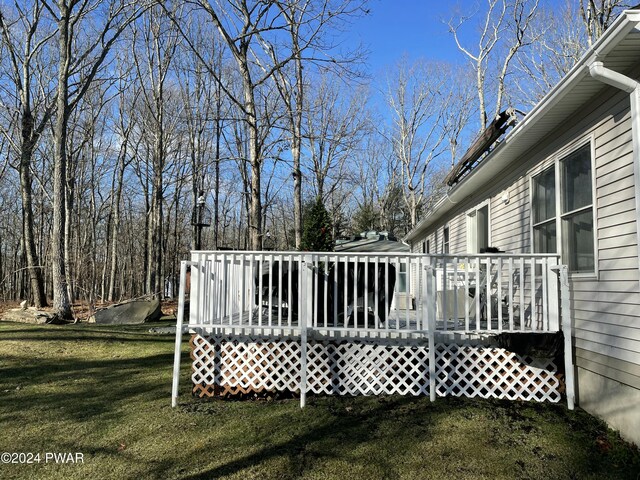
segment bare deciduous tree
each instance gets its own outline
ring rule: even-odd
[[[148,9],[134,29],[134,62],[139,89],[139,105],[144,121],[142,134],[146,142],[146,152],[151,185],[148,215],[146,275],[146,294],[157,295],[163,290],[163,267],[164,215],[163,211],[165,182],[165,171],[169,160],[172,138],[180,116],[177,111],[170,112],[171,106],[175,106],[178,96],[168,80],[179,41],[179,36],[174,24],[165,17],[159,7]]]
[[[587,42],[589,47],[600,37],[615,18],[618,13],[625,7],[630,5],[622,0],[579,0],[580,15],[585,29]]]
[[[43,0],[44,5],[57,23],[58,56],[57,69],[56,102],[56,112],[53,130],[54,151],[52,235],[51,237],[52,253],[53,306],[55,315],[69,319],[72,315],[64,259],[65,227],[66,174],[68,160],[67,149],[67,137],[70,115],[81,101],[105,64],[112,47],[131,22],[141,14],[144,8],[143,4],[136,5],[117,0],[57,0],[55,3]]]
[[[229,113],[229,103],[223,95],[220,84],[207,70],[198,57],[191,49],[183,47],[178,55],[176,69],[180,79],[180,86],[185,110],[191,167],[192,194],[194,206],[201,194],[208,198],[207,193],[212,189],[214,206],[213,223],[213,245],[217,249],[220,243],[219,232],[221,182],[222,144],[223,129]],[[217,72],[216,78],[221,79],[226,76],[223,71],[226,67],[223,60],[224,46],[211,32],[211,26],[198,21],[194,16],[188,19],[188,24],[183,26],[183,31],[188,32],[189,38],[199,45],[210,42],[213,37],[213,44],[207,49],[203,49],[199,54],[206,61],[206,65]],[[194,248],[197,244],[197,236],[201,229],[194,227]]]
[[[409,227],[413,228],[416,224],[430,194],[430,177],[435,170],[437,158],[447,151],[448,134],[446,117],[452,96],[447,94],[448,77],[442,74],[442,66],[419,61],[412,65],[405,59],[398,64],[397,70],[388,82],[387,102],[391,112],[393,124],[387,138],[392,144],[395,163],[403,193],[403,198],[409,213]]]
[[[16,17],[9,19],[4,6],[0,7],[0,27],[3,45],[7,63],[2,72],[2,78],[14,88],[3,89],[2,113],[6,120],[0,128],[6,142],[17,159],[17,168],[19,172],[23,222],[22,232],[33,304],[38,307],[46,306],[43,271],[36,251],[33,210],[31,170],[35,149],[55,109],[55,95],[48,87],[44,63],[48,61],[47,52],[56,30],[54,25],[44,17],[44,3],[38,0],[34,1],[23,9],[15,9]]]
[[[539,102],[552,88],[577,62],[586,50],[603,32],[624,6],[623,2],[617,1],[565,0],[564,4],[551,7],[541,7],[531,26],[531,36],[536,40],[517,57],[517,70],[514,83],[518,89],[514,94],[526,105],[532,106]]]
[[[307,97],[306,119],[304,135],[309,157],[304,167],[310,180],[314,198],[320,198],[325,204],[336,203],[335,194],[342,185],[347,192],[346,183],[348,179],[349,162],[363,137],[371,128],[365,110],[367,93],[363,88],[350,89],[350,94],[345,96],[344,82],[328,71],[317,78],[315,91]]]
[[[305,104],[305,93],[309,86],[304,73],[312,65],[323,65],[327,63],[339,68],[341,72],[352,73],[347,70],[349,66],[355,63],[359,55],[357,50],[340,56],[330,55],[336,45],[326,40],[329,28],[336,28],[348,18],[361,13],[363,2],[356,0],[282,0],[277,2],[279,9],[286,21],[286,30],[289,36],[290,43],[287,47],[276,50],[272,45],[265,45],[265,49],[271,56],[273,65],[279,64],[278,57],[292,56],[288,66],[275,70],[275,83],[282,97],[285,107],[285,117],[290,140],[290,146],[293,168],[294,232],[296,249],[300,248],[302,237],[302,172],[301,167],[303,119]]]
[[[261,178],[263,158],[259,139],[262,119],[258,117],[256,90],[271,78],[280,65],[267,67],[266,72],[255,72],[254,63],[258,60],[254,53],[261,47],[258,43],[259,37],[264,37],[271,31],[283,29],[281,18],[270,2],[250,3],[245,0],[229,1],[226,9],[219,4],[214,5],[208,1],[200,1],[194,2],[204,11],[215,26],[235,61],[242,85],[241,97],[230,96],[242,113],[248,136],[246,141],[248,158],[250,169],[250,197],[248,197],[249,215],[250,247],[255,250],[261,250],[262,207],[261,200]]]
[[[115,301],[115,296],[117,279],[116,275],[118,260],[118,253],[121,219],[122,196],[123,192],[125,171],[136,154],[139,142],[133,143],[132,133],[136,125],[135,116],[131,113],[136,110],[137,96],[128,91],[128,87],[134,82],[125,67],[120,72],[117,87],[117,119],[115,133],[119,141],[116,170],[111,185],[111,195],[110,219],[108,231],[110,240],[109,261],[109,280],[108,291],[106,296],[108,301]],[[124,58],[120,63],[120,67],[124,66]]]
[[[507,87],[507,79],[512,67],[511,63],[520,50],[529,45],[535,40],[531,35],[531,24],[537,13],[539,0],[487,0],[480,24],[480,33],[477,39],[477,46],[473,48],[464,45],[461,36],[461,30],[474,15],[460,17],[455,23],[452,19],[448,25],[458,47],[471,63],[476,76],[476,90],[478,102],[478,111],[480,123],[479,130],[484,129],[488,122],[497,116],[501,111]]]

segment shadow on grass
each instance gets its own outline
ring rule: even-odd
[[[32,409],[37,412],[50,407],[59,417],[79,422],[93,415],[110,415],[124,403],[139,395],[147,395],[152,398],[170,397],[174,336],[161,337],[144,332],[132,331],[128,328],[109,328],[90,326],[60,326],[0,325],[0,414],[26,414]],[[2,348],[5,341],[19,342],[21,346],[18,352],[13,346]],[[188,368],[189,362],[188,353],[183,351],[182,366]]]
[[[0,334],[0,342],[8,340],[31,341],[37,342],[50,341],[76,341],[80,340],[119,343],[131,342],[148,343],[159,343],[174,344],[175,340],[174,336],[162,335],[152,336],[151,334],[141,335],[137,338],[134,333],[124,332],[119,333],[111,332],[98,333],[90,332],[83,334],[82,338],[78,339],[71,338],[63,333],[57,333],[54,335],[46,335],[48,334],[36,335],[28,334],[8,338]],[[186,342],[185,338],[188,339],[188,335],[183,335],[183,342]]]
[[[369,400],[365,408],[351,407],[350,399],[328,399],[320,397],[311,401],[307,408],[313,410],[318,403],[319,408],[333,410],[331,416],[325,422],[287,440],[273,443],[249,454],[219,466],[194,474],[187,475],[180,477],[189,480],[219,478],[237,474],[244,470],[249,470],[277,458],[286,457],[291,467],[289,473],[280,472],[275,475],[279,478],[298,478],[316,467],[320,468],[324,461],[339,458],[348,458],[352,453],[380,442],[384,443],[383,437],[398,445],[411,442],[428,440],[432,436],[431,427],[435,417],[441,414],[439,409],[426,406],[409,397],[382,397],[378,400]],[[387,477],[394,478],[394,472],[402,466],[393,464],[394,457],[378,450],[378,455],[368,457],[368,462]],[[406,415],[408,409],[415,415]],[[285,424],[290,420],[282,419]],[[371,403],[378,403],[372,408]]]
[[[163,396],[170,398],[171,369],[173,362],[173,353],[165,353],[132,358],[96,360],[79,360],[75,358],[40,359],[34,358],[32,365],[18,365],[15,357],[2,356],[4,364],[10,363],[16,365],[0,368],[1,384],[13,389],[20,387],[20,395],[12,394],[12,390],[0,393],[3,406],[2,410],[20,412],[49,405],[53,407],[64,406],[64,410],[57,412],[58,415],[80,421],[89,416],[102,414],[117,408],[118,404],[140,394]],[[185,353],[184,363],[189,361]]]
[[[280,478],[298,478],[321,471],[326,478],[345,478],[351,473],[357,477],[392,478],[487,478],[491,477],[528,479],[547,478],[635,478],[640,471],[640,454],[620,441],[609,451],[600,451],[597,441],[608,432],[604,424],[583,412],[568,412],[576,432],[567,427],[556,440],[544,424],[560,420],[567,410],[560,406],[526,404],[500,400],[490,401],[449,398],[432,403],[423,398],[393,396],[363,399],[317,397],[309,402],[307,415],[284,412],[276,419],[268,415],[269,403],[264,406],[268,419],[262,423],[273,431],[249,431],[250,439],[241,438],[247,431],[228,436],[228,443],[236,446],[232,459],[213,467],[204,467],[197,473],[178,472],[179,478],[190,480],[233,477]],[[559,442],[565,455],[558,455],[558,449],[548,448],[547,441]],[[295,433],[288,438],[278,439],[279,432],[293,429]],[[192,451],[192,458],[207,458],[203,449]],[[468,427],[475,422],[484,422],[485,428]],[[450,425],[448,432],[443,432],[443,425]],[[189,410],[189,405],[183,404],[181,408]],[[201,408],[199,414],[206,413],[206,408]],[[241,453],[244,444],[248,453]]]
[[[148,331],[152,328],[165,327],[173,327],[176,323],[161,322],[136,325],[122,325],[118,326],[110,325],[83,324],[73,325],[28,325],[9,322],[0,322],[0,340],[47,341],[101,340],[171,343],[175,342],[175,334],[152,334]]]

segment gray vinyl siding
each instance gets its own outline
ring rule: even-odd
[[[506,252],[516,254],[530,252],[530,212],[529,183],[526,176],[522,176],[504,192],[509,193],[509,201],[505,204],[502,199],[502,191],[493,197],[490,204],[490,214],[491,224],[490,245]]]
[[[514,254],[531,252],[530,225],[530,179],[532,174],[540,171],[559,152],[576,141],[591,136],[595,153],[594,226],[597,230],[597,275],[582,277],[575,275],[571,277],[571,304],[573,316],[577,366],[633,387],[640,389],[640,281],[637,244],[635,191],[629,99],[628,94],[608,88],[574,115],[575,123],[569,122],[564,130],[555,132],[533,149],[526,158],[514,160],[509,171],[505,171],[503,178],[458,207],[450,216],[437,225],[439,233],[445,223],[449,223],[452,253],[461,254],[466,253],[466,211],[488,199],[490,212],[490,245]],[[507,191],[510,199],[505,203],[502,197]]]
[[[576,354],[576,365],[633,387],[640,388],[640,281],[638,262],[635,187],[633,172],[632,137],[628,95],[615,95],[609,104],[613,105],[608,115],[594,128],[597,236],[598,261],[598,278],[572,281],[572,300]]]
[[[430,244],[430,252],[431,254],[435,253],[435,234],[432,234],[422,239],[418,242],[412,244],[411,248],[411,252],[419,254],[423,253],[423,243],[428,240]]]
[[[575,351],[576,353],[576,358],[580,359],[581,367],[608,378],[612,378],[624,384],[640,389],[640,366],[633,363],[618,360],[614,358],[596,353],[577,347]]]
[[[465,224],[466,220],[464,215],[458,215],[451,220],[448,224],[450,229],[450,253],[455,254],[466,251],[466,245],[467,241],[466,236],[466,226]]]

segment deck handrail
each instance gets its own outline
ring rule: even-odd
[[[220,328],[240,326],[274,328],[299,326],[301,315],[308,315],[307,326],[313,329],[352,330],[356,335],[365,332],[392,332],[425,331],[429,319],[429,306],[435,303],[435,331],[475,334],[508,331],[557,331],[559,327],[557,274],[550,274],[559,264],[559,255],[527,254],[465,254],[459,255],[358,252],[241,252],[214,251],[210,252],[192,252],[191,307],[188,325]],[[436,281],[429,294],[425,288],[429,281]],[[302,311],[301,307],[310,305],[311,309]]]

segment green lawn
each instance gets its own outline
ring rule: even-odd
[[[270,478],[365,479],[377,478],[454,479],[554,479],[621,478],[637,480],[640,473],[640,454],[601,423],[581,410],[570,412],[563,406],[447,398],[430,404],[428,398],[396,397],[339,398],[311,397],[303,411],[297,399],[248,401],[198,401],[189,395],[187,348],[185,341],[180,404],[175,410],[170,407],[171,375],[174,337],[147,334],[148,327],[42,326],[0,323],[0,452],[28,452],[41,454],[41,463],[24,465],[0,464],[0,478],[120,479],[211,478],[266,479]],[[43,463],[46,452],[83,453],[83,464]]]

